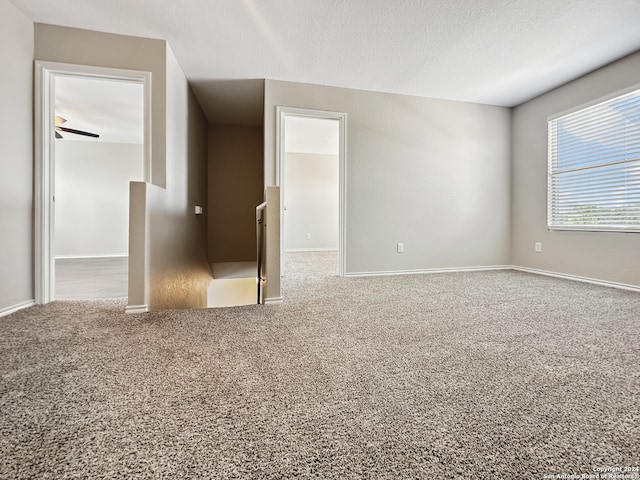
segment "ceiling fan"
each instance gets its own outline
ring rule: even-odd
[[[96,138],[99,138],[99,135],[94,133],[84,131],[65,127],[60,126],[67,121],[67,120],[62,117],[56,115],[54,119],[55,133],[55,139],[62,139],[63,137],[59,132],[61,131],[66,133],[70,133],[80,135]]]

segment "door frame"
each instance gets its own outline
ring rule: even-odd
[[[346,270],[346,253],[347,189],[347,181],[346,134],[347,114],[343,112],[338,112],[300,108],[276,106],[276,181],[280,189],[281,208],[280,213],[280,273],[284,275],[284,194],[285,150],[285,128],[284,121],[286,117],[301,117],[338,120],[339,124],[339,208],[338,275],[344,277]]]
[[[55,219],[54,201],[55,189],[55,148],[54,127],[55,105],[55,77],[66,76],[81,78],[116,80],[142,84],[144,99],[144,125],[143,129],[144,145],[144,181],[149,183],[151,167],[151,72],[42,61],[35,61],[34,104],[34,141],[35,145],[34,170],[34,274],[35,299],[37,304],[47,303],[55,299],[55,257],[53,249],[54,245]]]

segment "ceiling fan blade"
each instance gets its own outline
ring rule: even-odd
[[[61,134],[56,131],[55,132],[55,138],[57,139],[61,139],[64,137]]]
[[[58,130],[69,133],[81,135],[95,138],[99,138],[99,135],[97,134],[79,130],[68,128],[66,127],[56,126],[56,130]]]

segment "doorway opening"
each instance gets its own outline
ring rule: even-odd
[[[43,62],[36,62],[36,69],[36,243],[36,301],[43,304],[56,299],[92,299],[128,296],[129,234],[129,185],[131,181],[148,181],[150,168],[150,73]]]
[[[326,274],[344,276],[345,266],[345,221],[346,217],[345,180],[345,148],[346,114],[340,113],[278,107],[279,142],[278,149],[278,163],[281,192],[281,275],[287,275],[287,271],[294,264],[303,268],[306,275]],[[288,266],[284,259],[293,260]]]

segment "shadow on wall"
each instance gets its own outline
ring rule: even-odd
[[[208,80],[192,82],[191,86],[210,124],[253,126],[262,126],[264,122],[264,87],[265,81],[261,79],[244,79],[242,80]]]

